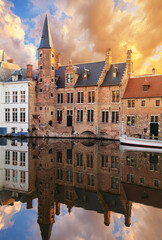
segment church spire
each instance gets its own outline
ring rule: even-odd
[[[49,24],[48,19],[46,14],[46,18],[45,18],[43,30],[40,44],[39,49],[42,48],[54,48],[53,45],[51,34],[49,26]]]

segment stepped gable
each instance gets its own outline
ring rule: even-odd
[[[146,76],[142,76],[131,78],[128,81],[128,82],[123,98],[143,98],[158,97],[162,97],[162,90],[161,92],[162,86],[162,75],[158,75],[154,76],[153,75],[150,75]],[[147,86],[146,85],[148,86],[148,90],[146,91],[143,90],[143,86]]]
[[[95,86],[99,85],[97,83],[100,76],[105,65],[105,61],[100,61],[102,62],[97,62],[78,64],[77,64],[73,66],[79,68],[78,72],[79,74],[78,80],[77,81],[74,87],[94,86]],[[59,67],[59,68],[55,73],[56,77],[58,77],[57,86],[60,88],[64,88],[65,86],[65,71],[67,67],[68,66],[61,66],[63,67]],[[84,79],[83,74],[84,76],[85,69],[88,70],[88,74],[87,79]]]
[[[103,82],[101,85],[102,86],[108,86],[117,85],[121,85],[121,83],[124,73],[126,69],[126,63],[118,63],[116,64],[111,64],[109,71],[107,71],[107,73]],[[113,76],[113,69],[116,68],[117,70],[117,75],[114,79]]]
[[[49,24],[47,16],[46,16],[43,29],[41,40],[40,44],[39,49],[44,48],[54,48],[53,45],[52,39],[50,31]]]

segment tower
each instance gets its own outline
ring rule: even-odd
[[[38,49],[38,80],[36,88],[36,111],[40,116],[39,120],[41,125],[42,124],[47,124],[51,126],[55,125],[54,124],[54,118],[55,114],[54,114],[55,92],[56,87],[55,82],[55,49],[54,49],[49,25],[47,15],[44,22],[44,25],[41,39],[39,48]]]

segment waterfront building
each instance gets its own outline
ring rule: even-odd
[[[125,92],[123,96],[123,133],[126,133],[128,137],[137,134],[151,136],[156,137],[161,135],[162,131],[162,93],[161,89],[162,85],[162,75],[156,75],[155,70],[156,69],[152,69],[152,74],[149,75],[137,76],[129,79]]]

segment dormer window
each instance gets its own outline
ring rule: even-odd
[[[149,85],[143,85],[143,91],[146,92],[148,91],[149,87]]]
[[[118,71],[117,67],[114,67],[112,73],[112,77],[115,78],[117,77]]]
[[[18,81],[18,75],[12,75],[12,81]]]
[[[67,83],[72,83],[73,81],[73,74],[67,74]]]
[[[89,71],[88,69],[84,69],[84,73],[83,78],[86,79],[87,79]]]

